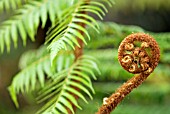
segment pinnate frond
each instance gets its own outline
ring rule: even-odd
[[[56,65],[53,69],[51,66],[50,61],[50,55],[48,51],[47,52],[46,47],[42,47],[41,49],[27,52],[28,53],[23,54],[23,56],[21,59],[20,66],[22,70],[16,75],[15,76],[9,88],[9,91],[14,102],[17,107],[18,107],[18,103],[17,100],[16,95],[20,93],[30,92],[36,89],[36,84],[40,83],[40,87],[44,87],[45,79],[46,76],[51,77],[55,72],[59,72],[64,69],[68,68],[72,63],[74,59],[73,55],[67,52],[61,52],[55,59]]]
[[[95,63],[93,58],[89,56],[82,56],[69,68],[57,73],[53,76],[53,79],[49,81],[45,87],[39,92],[39,96],[37,98],[38,102],[49,101],[36,113],[54,113],[59,114],[61,113],[68,114],[67,109],[68,107],[73,114],[75,113],[73,109],[72,104],[73,104],[80,109],[82,109],[81,108],[76,99],[75,96],[77,96],[87,103],[87,101],[85,97],[85,94],[89,96],[92,100],[92,93],[94,93],[94,88],[93,90],[91,79],[89,78],[93,77],[93,79],[97,79],[96,78],[94,71],[96,71],[99,73],[100,73],[96,63]]]
[[[64,7],[61,8],[61,9],[57,6],[62,5],[63,7],[63,4],[61,4],[66,2],[60,2],[60,4],[56,4],[59,3],[59,0],[31,0],[22,5],[19,9],[14,10],[14,15],[13,15],[8,19],[4,21],[0,24],[0,48],[1,52],[3,52],[5,47],[6,47],[8,52],[10,51],[10,48],[13,40],[14,47],[16,48],[18,44],[18,41],[19,35],[23,41],[23,45],[25,46],[26,45],[27,37],[29,36],[32,41],[35,41],[35,35],[39,25],[40,25],[40,21],[42,23],[42,27],[46,27],[45,26],[49,15],[49,19],[50,19],[52,24],[54,24],[56,18],[58,13],[56,12],[61,12],[61,11]],[[18,1],[16,0],[6,0],[10,3],[13,1]],[[69,5],[65,5],[65,7],[67,6]]]
[[[91,0],[90,2],[87,0],[82,0],[63,12],[62,17],[49,31],[46,38],[46,43],[52,41],[49,46],[48,48],[50,49],[51,53],[51,62],[53,65],[53,61],[55,57],[61,49],[63,49],[67,50],[68,47],[70,47],[74,50],[75,46],[81,47],[80,46],[77,41],[77,38],[81,39],[86,45],[87,43],[85,39],[84,34],[90,39],[90,37],[87,31],[83,25],[87,25],[91,27],[97,31],[98,32],[99,27],[96,21],[92,16],[88,15],[88,13],[92,13],[96,15],[100,18],[103,19],[102,17],[106,14],[104,13],[107,12],[107,8],[101,3],[104,2],[105,2],[111,5],[112,2],[107,0]]]

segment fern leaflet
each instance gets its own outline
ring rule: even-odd
[[[82,94],[85,93],[92,99],[92,96],[89,90],[93,93],[95,93],[93,89],[92,84],[90,77],[91,75],[95,80],[96,78],[96,77],[93,72],[93,70],[98,71],[98,73],[100,73],[98,68],[92,57],[88,56],[82,56],[69,68],[55,74],[53,78],[46,84],[48,85],[39,92],[39,96],[37,98],[38,102],[49,101],[36,113],[54,113],[58,114],[61,113],[68,114],[66,108],[70,109],[73,114],[75,114],[75,113],[71,104],[73,103],[75,106],[81,109],[76,99],[75,100],[75,96],[77,96],[79,97],[87,103],[87,100],[85,99],[85,95]],[[81,90],[82,92],[78,91]]]
[[[74,60],[73,55],[67,52],[64,53],[62,52],[55,58],[56,66],[52,68],[50,62],[50,55],[45,48],[47,47],[43,47],[37,51],[30,51],[24,54],[24,55],[21,60],[20,65],[20,66],[22,69],[14,78],[11,85],[10,84],[9,90],[12,98],[14,102],[17,107],[19,106],[17,100],[16,95],[21,92],[21,93],[30,92],[36,89],[36,85],[39,81],[40,86],[43,87],[44,87],[45,80],[45,76],[52,77],[55,72],[59,72],[63,69],[64,69],[68,68],[73,61]],[[23,63],[24,61],[24,65]]]
[[[109,1],[104,0],[100,0],[96,1],[97,0],[91,0],[93,1],[89,2],[86,0],[81,0],[79,2],[63,12],[62,18],[55,24],[55,26],[50,29],[47,35],[46,40],[47,38],[46,43],[47,43],[52,40],[52,41],[48,47],[51,52],[51,62],[52,66],[54,64],[53,61],[55,57],[61,49],[63,49],[67,50],[68,46],[70,46],[73,50],[75,46],[79,46],[78,41],[77,43],[77,38],[81,39],[86,45],[87,43],[83,34],[86,34],[90,40],[90,37],[87,31],[82,25],[82,24],[87,25],[98,31],[99,27],[95,19],[87,14],[88,13],[92,13],[98,15],[102,20],[102,16],[105,15],[105,10],[107,13],[107,10],[105,6],[101,3],[103,1],[110,4],[112,3]],[[80,22],[81,24],[81,25],[79,24]],[[103,11],[102,9],[103,7]],[[86,13],[84,13],[85,11]]]

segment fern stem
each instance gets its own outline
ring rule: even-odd
[[[136,88],[143,83],[143,81],[150,75],[146,74],[139,74],[141,75],[137,75],[133,77],[125,83],[114,92],[116,93],[114,93],[108,98],[104,99],[104,103],[103,104],[100,108],[96,114],[110,114],[110,112],[114,110],[116,107],[124,98],[126,96],[134,89]]]

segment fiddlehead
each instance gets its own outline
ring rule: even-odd
[[[157,65],[158,63],[160,54],[158,45],[154,39],[150,36],[146,34],[142,33],[138,33],[127,36],[124,40],[123,40],[119,47],[118,54],[118,58],[120,63],[124,69],[131,73],[135,74],[142,73],[146,74],[150,74]]]
[[[118,59],[122,67],[129,72],[134,74],[138,74],[133,77],[116,90],[109,98],[104,98],[103,104],[98,111],[97,114],[110,114],[110,113],[123,99],[126,95],[130,93],[133,89],[138,87],[153,71],[158,64],[160,57],[160,51],[159,47],[157,43],[152,37],[147,34],[141,33],[135,33],[126,37],[121,43],[118,50]]]

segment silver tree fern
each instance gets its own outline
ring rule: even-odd
[[[10,53],[11,44],[13,44],[16,49],[18,44],[18,39],[21,38],[25,47],[27,39],[28,38],[35,42],[35,37],[39,24],[43,28],[45,27],[48,17],[52,23],[47,33],[45,45],[36,50],[24,53],[20,60],[19,64],[21,71],[17,74],[14,77],[11,84],[8,89],[10,93],[12,99],[16,106],[16,107],[20,107],[17,100],[17,94],[21,93],[25,93],[39,90],[39,94],[37,98],[37,102],[40,103],[45,101],[47,103],[36,113],[53,113],[57,114],[64,113],[64,114],[75,113],[74,106],[81,109],[77,101],[77,96],[86,102],[85,93],[92,99],[92,93],[95,93],[92,85],[91,78],[96,79],[95,72],[96,71],[100,74],[98,67],[94,58],[89,56],[80,54],[76,55],[79,50],[78,49],[82,50],[83,44],[87,44],[85,37],[85,34],[90,41],[90,37],[89,34],[85,27],[87,25],[98,31],[99,27],[95,19],[89,14],[93,14],[97,15],[101,20],[107,11],[106,5],[112,6],[113,1],[109,0],[0,0],[0,10],[1,14],[6,13],[12,12],[10,16],[6,17],[5,19],[0,21],[0,49],[2,53],[6,50]],[[40,86],[36,87],[38,83]]]

